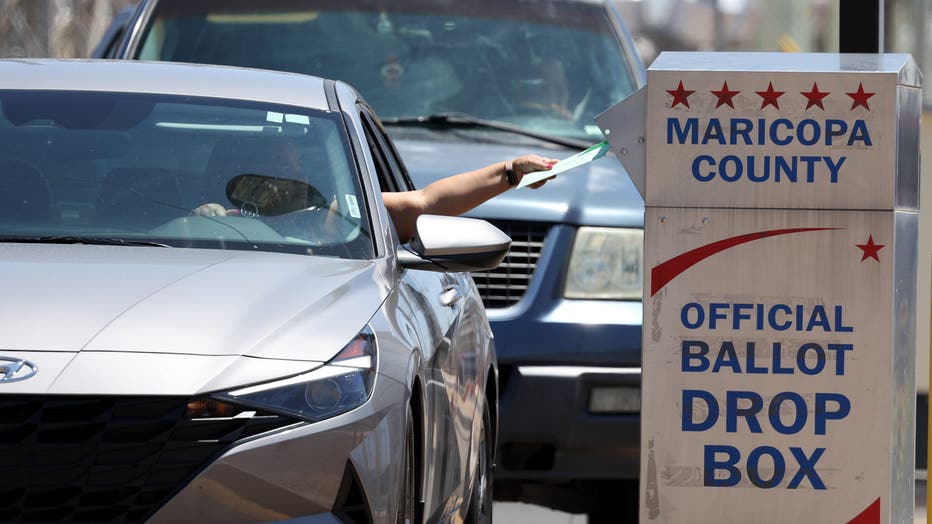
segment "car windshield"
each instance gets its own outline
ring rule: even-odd
[[[357,87],[384,120],[454,113],[508,123],[536,133],[588,140],[602,137],[593,117],[625,97],[635,89],[619,39],[604,6],[593,2],[543,0],[536,2],[504,2],[497,0],[442,2],[419,0],[352,0],[309,2],[303,0],[161,1],[143,37],[136,58],[144,59],[232,65],[281,70],[339,79]]]
[[[0,90],[0,241],[100,243],[226,249],[242,249],[367,259],[374,256],[368,214],[340,116],[331,112],[245,101],[134,93]]]

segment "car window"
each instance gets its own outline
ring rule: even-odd
[[[0,91],[0,237],[86,237],[158,242],[172,246],[217,249],[242,249],[370,259],[374,254],[369,217],[340,115],[325,111],[244,101],[143,94],[53,91]]]
[[[123,38],[131,21],[135,6],[127,6],[118,12],[114,17],[95,48],[91,54],[91,58],[117,58]]]
[[[92,57],[97,58],[115,58],[121,41],[125,33],[125,27],[121,26],[109,28],[107,32],[92,53]]]
[[[532,5],[491,0],[460,2],[395,1],[308,2],[295,0],[268,2],[198,2],[161,0],[144,35],[136,58],[245,66],[289,71],[344,80],[358,89],[382,118],[413,117],[441,113],[460,113],[515,124],[540,133],[586,139],[601,136],[593,117],[634,90],[635,83],[605,6],[592,2],[543,0]]]
[[[410,180],[405,167],[392,142],[369,108],[362,106],[360,112],[360,116],[363,122],[367,140],[374,155],[379,155],[376,161],[377,167],[380,171],[379,176],[382,191],[405,191],[414,189],[414,185]]]
[[[384,192],[394,192],[399,190],[397,182],[392,172],[387,159],[383,153],[370,123],[360,113],[363,123],[363,128],[368,147],[372,156],[375,168],[380,190]]]

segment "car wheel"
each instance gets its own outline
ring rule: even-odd
[[[588,514],[587,523],[592,524],[637,524],[639,520],[638,483],[636,479],[601,482],[594,490],[600,501],[612,501],[612,503],[598,508],[593,508]]]
[[[477,450],[478,454],[477,475],[473,485],[473,490],[468,511],[465,522],[471,524],[488,524],[492,522],[493,506],[494,443],[491,434],[491,418],[488,406],[484,405],[483,417]]]
[[[402,495],[399,502],[396,523],[401,524],[412,524],[420,522],[418,515],[418,471],[413,419],[413,414],[409,405],[407,409],[406,432],[404,450]]]
[[[627,523],[634,524],[638,523],[636,517],[632,520],[630,516],[624,516],[612,511],[601,511],[593,513],[587,513],[587,524],[625,524]]]

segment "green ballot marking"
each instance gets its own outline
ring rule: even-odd
[[[588,148],[581,152],[559,161],[549,170],[543,171],[539,171],[525,174],[517,187],[521,188],[586,164],[604,156],[609,149],[609,145],[607,141],[603,141]]]

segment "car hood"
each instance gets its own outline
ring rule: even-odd
[[[198,249],[69,245],[0,244],[0,280],[5,298],[0,304],[0,355],[18,352],[130,352],[211,356],[245,356],[257,358],[324,362],[336,354],[365,324],[378,307],[386,290],[379,287],[372,262],[293,255]]]
[[[560,175],[538,189],[524,188],[507,192],[470,211],[467,215],[491,220],[515,220],[613,227],[643,227],[643,201],[624,169],[615,157],[610,154],[593,162]],[[518,145],[471,141],[464,141],[453,136],[451,132],[425,134],[424,139],[414,138],[410,129],[403,133],[393,133],[393,139],[416,186],[421,188],[438,179],[526,154],[537,154],[545,157],[561,159],[569,157],[579,151],[563,148],[547,147],[537,142]]]

